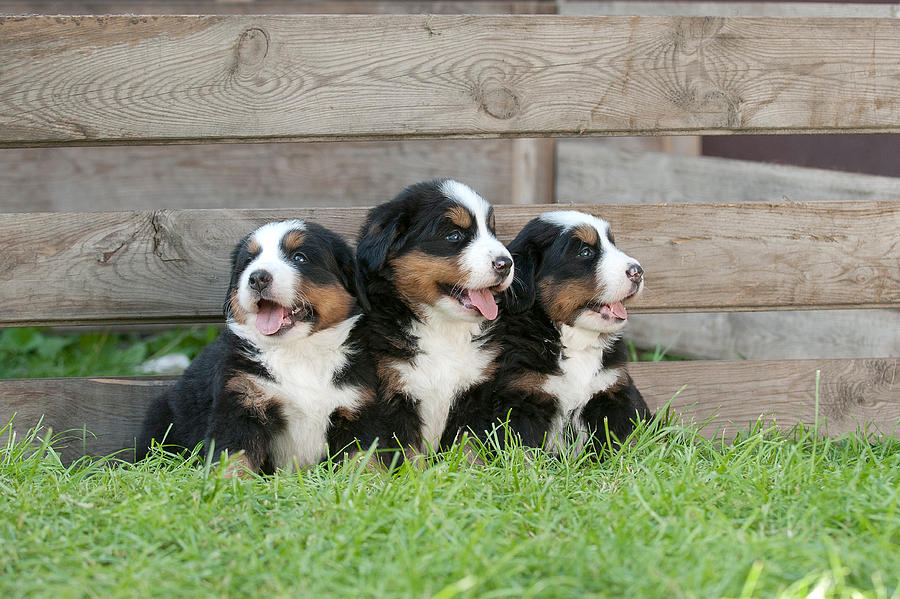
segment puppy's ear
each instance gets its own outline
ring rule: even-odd
[[[231,267],[230,280],[223,306],[223,314],[227,320],[231,315],[231,298],[232,292],[237,286],[244,265],[249,257],[249,252],[247,248],[250,239],[252,235],[252,233],[241,240],[233,249],[230,257]]]
[[[333,241],[333,252],[335,256],[337,264],[337,272],[339,280],[344,288],[352,295],[356,296],[356,289],[354,269],[355,269],[355,260],[353,251],[349,245],[341,238],[336,235]]]
[[[365,311],[369,311],[371,307],[366,291],[367,283],[372,275],[383,269],[388,259],[390,251],[406,227],[406,218],[404,205],[395,200],[379,206],[371,210],[361,230],[356,251],[355,284],[358,300],[361,306]]]
[[[536,279],[541,267],[543,252],[553,240],[553,235],[547,235],[546,226],[536,218],[528,223],[511,243],[507,246],[513,258],[514,264],[514,279],[509,288],[504,292],[503,299],[506,309],[511,313],[521,313],[531,308],[536,300]]]

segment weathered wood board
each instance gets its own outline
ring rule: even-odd
[[[533,13],[552,14],[556,12],[556,3],[552,0],[4,0],[0,6],[0,14],[89,15],[133,14],[176,15],[209,15],[320,14],[529,14]]]
[[[612,159],[610,168],[629,172],[626,165],[636,152],[653,151],[698,154],[697,137],[665,137],[611,137],[576,140],[531,139],[419,140],[320,143],[127,146],[83,148],[7,148],[0,152],[0,212],[63,212],[161,209],[166,208],[287,208],[298,205],[300,197],[306,206],[364,206],[389,198],[411,183],[435,177],[450,177],[466,182],[493,203],[552,203],[556,188],[566,183],[556,178],[554,144],[576,145],[583,141],[626,152],[626,157]],[[584,158],[573,168],[564,165],[567,178],[575,171],[607,168],[592,162],[591,150],[584,149]],[[598,185],[586,198],[605,197],[602,178],[583,174],[577,181]],[[643,198],[648,187],[635,185],[638,198]],[[630,203],[629,197],[618,196],[617,203]],[[629,189],[616,187],[618,194]]]
[[[765,1],[761,2],[727,1],[723,2],[707,1],[675,1],[615,0],[607,1],[585,0],[558,0],[558,13],[565,15],[612,15],[730,17],[831,17],[854,18],[895,18],[900,16],[900,4],[891,4],[828,2],[777,2]]]
[[[760,417],[786,428],[799,422],[814,423],[816,416],[815,371],[821,370],[818,412],[823,433],[835,436],[862,428],[874,434],[900,435],[900,358],[860,360],[813,360],[750,362],[635,363],[630,366],[634,379],[653,410],[657,410],[669,403],[686,423],[714,420],[704,431],[705,435],[724,434],[729,437],[739,430],[745,430]],[[139,432],[146,404],[172,382],[172,378],[144,378],[54,379],[0,380],[0,422],[7,423],[15,414],[14,425],[18,439],[41,419],[43,426],[62,436],[59,446],[66,463],[82,455],[107,455],[119,451],[123,459],[133,459],[134,438]]]
[[[528,144],[530,140],[493,139],[489,140],[417,140],[413,141],[274,144],[256,144],[75,148],[29,148],[0,150],[0,212],[118,211],[175,208],[288,208],[300,206],[367,206],[389,200],[412,182],[447,176],[466,182],[494,203],[526,203],[535,199],[552,200],[553,180],[536,187],[536,179],[547,166],[529,170],[515,144]]]
[[[780,309],[900,307],[900,202],[847,202],[642,206],[578,206],[614,222],[618,245],[648,266],[646,292],[634,304],[635,311],[653,312],[728,311]],[[317,221],[352,239],[366,211],[361,208],[272,211],[206,210],[53,214],[0,214],[0,236],[7,246],[0,258],[0,275],[16,284],[0,286],[0,324],[63,324],[202,321],[218,320],[228,280],[228,255],[235,242],[264,221],[298,217]],[[527,221],[551,206],[498,206],[497,211],[498,236],[507,242]]]
[[[623,203],[688,203],[860,201],[864,200],[897,201],[900,197],[900,179],[706,157],[690,157],[609,147],[600,139],[559,139],[557,143],[557,163],[556,196],[562,200]],[[631,320],[628,334],[638,346],[668,348],[671,354],[701,358],[734,359],[741,358],[760,359],[862,357],[900,355],[900,313],[895,311],[838,310],[825,312],[642,315]]]
[[[900,356],[900,310],[817,310],[819,311],[698,313],[682,314],[637,314],[630,318],[625,335],[638,347],[652,349],[658,347],[669,355],[705,359],[736,359],[763,360],[812,358],[852,358]]]
[[[596,139],[558,139],[557,143],[556,188],[555,194],[558,202],[636,204],[671,203],[799,202],[877,200],[882,201],[900,200],[900,178],[876,176],[712,157],[688,156],[650,151],[630,151],[609,146]]]
[[[66,144],[365,139],[443,136],[452,137],[825,132],[900,132],[900,20],[643,17],[375,15],[293,16],[0,17],[0,146]]]

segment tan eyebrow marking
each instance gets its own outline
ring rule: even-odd
[[[464,207],[457,205],[450,208],[447,213],[447,217],[456,225],[462,228],[469,228],[472,224],[472,216]]]
[[[286,233],[284,240],[284,245],[287,251],[290,252],[300,247],[303,243],[305,239],[305,234],[300,231],[294,230]]]
[[[590,246],[597,246],[599,239],[598,232],[593,226],[587,225],[582,225],[574,229],[574,235],[586,244]]]

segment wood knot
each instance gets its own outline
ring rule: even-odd
[[[242,33],[237,43],[235,55],[236,62],[235,67],[236,70],[255,70],[260,66],[268,54],[269,44],[269,39],[267,33],[263,30],[259,28],[249,28]]]
[[[520,101],[514,92],[508,88],[504,86],[483,91],[480,95],[480,107],[488,114],[495,118],[502,120],[508,120],[515,116],[520,111]]]

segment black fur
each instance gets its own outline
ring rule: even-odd
[[[226,328],[192,363],[175,384],[152,402],[147,411],[137,446],[137,460],[145,457],[153,440],[175,451],[190,450],[202,443],[207,450],[214,446],[216,455],[227,450],[231,455],[241,450],[250,464],[261,473],[271,473],[277,468],[270,455],[272,443],[288,424],[279,401],[273,401],[262,411],[246,405],[240,393],[227,387],[230,380],[249,375],[261,380],[276,381],[276,375],[268,371],[261,361],[262,348]],[[333,232],[313,223],[305,222],[305,238],[301,249],[308,260],[303,264],[291,265],[300,270],[304,280],[321,284],[340,283],[352,296],[354,292],[354,257],[351,247]],[[230,298],[239,283],[240,276],[256,256],[250,251],[251,234],[242,240],[231,253],[231,275],[223,311],[228,320],[234,317]],[[337,451],[349,444],[361,422],[356,415],[336,409],[332,416],[328,434],[329,450]],[[348,340],[342,348],[349,358],[344,370],[333,374],[336,386],[353,385],[364,388],[369,379],[354,373],[356,364],[363,358]],[[351,316],[359,313],[358,307],[352,307]],[[281,255],[287,254],[282,240]]]
[[[525,226],[509,247],[515,263],[516,274],[514,282],[503,296],[504,315],[491,331],[492,338],[501,345],[502,350],[496,361],[496,373],[490,387],[490,410],[475,403],[468,406],[461,418],[463,424],[481,438],[490,430],[508,431],[527,447],[543,447],[553,419],[560,417],[558,399],[543,390],[540,385],[527,385],[528,380],[540,381],[549,376],[562,374],[562,363],[566,359],[560,327],[568,323],[554,321],[548,314],[541,291],[541,280],[557,280],[591,276],[599,256],[584,265],[573,258],[573,240],[559,227],[535,218]],[[616,439],[622,440],[634,430],[634,421],[651,419],[651,412],[629,375],[625,373],[613,390],[604,390],[584,398],[583,408],[577,416],[581,425],[593,434],[593,443],[607,441],[606,430]],[[602,354],[603,369],[626,368],[627,350],[624,340],[617,337]],[[501,434],[499,438],[501,444],[511,441]]]
[[[418,341],[410,329],[419,318],[414,307],[402,300],[395,285],[395,273],[391,265],[392,259],[414,250],[425,252],[429,255],[454,260],[460,249],[452,247],[443,240],[455,227],[446,222],[445,213],[454,204],[440,189],[443,179],[415,184],[406,189],[394,199],[371,210],[360,232],[356,253],[356,277],[357,297],[365,312],[352,334],[353,339],[372,360],[364,368],[363,378],[375,377],[378,382],[375,400],[363,416],[374,423],[367,428],[371,435],[382,430],[379,446],[383,451],[383,460],[403,459],[403,453],[394,455],[393,449],[418,447],[422,441],[419,409],[421,398],[416,398],[392,385],[375,371],[377,363],[394,362],[414,363],[419,352]],[[471,403],[474,397],[483,397],[484,387],[477,385],[457,395],[441,445],[450,443],[463,420],[460,410]],[[358,439],[364,447],[376,440],[362,431]]]

